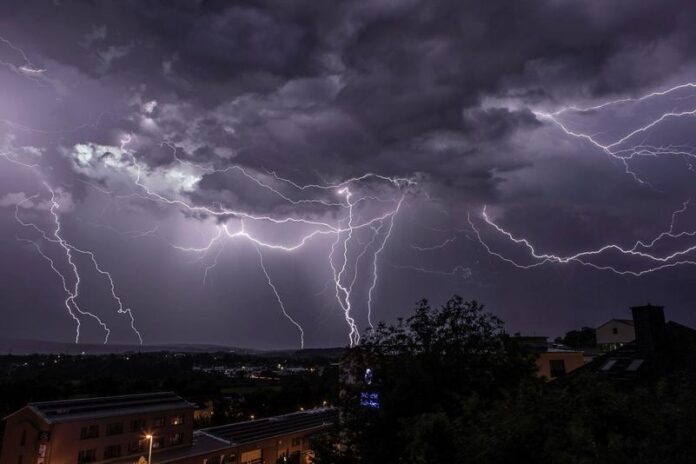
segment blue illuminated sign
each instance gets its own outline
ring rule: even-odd
[[[379,393],[375,392],[361,392],[360,399],[360,405],[367,408],[374,409],[380,409],[380,402]]]

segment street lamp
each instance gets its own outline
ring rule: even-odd
[[[152,453],[153,443],[153,435],[151,434],[147,434],[145,438],[149,440],[149,447],[148,460],[148,464],[151,464]]]

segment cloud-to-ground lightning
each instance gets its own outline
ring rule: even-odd
[[[132,310],[124,306],[123,302],[116,292],[116,287],[111,273],[103,269],[93,252],[78,247],[64,239],[61,220],[59,212],[61,205],[57,198],[55,189],[48,184],[38,170],[39,165],[32,163],[26,163],[3,152],[2,157],[12,163],[31,169],[38,174],[43,187],[47,190],[50,195],[47,208],[53,225],[51,233],[35,223],[23,220],[20,211],[24,204],[39,199],[39,194],[24,198],[15,204],[15,219],[21,226],[32,229],[39,233],[44,241],[58,246],[64,256],[71,273],[73,284],[69,285],[69,278],[56,264],[55,260],[48,255],[37,242],[24,238],[18,239],[32,244],[37,251],[49,264],[52,270],[60,277],[66,296],[64,304],[69,314],[75,321],[76,325],[75,342],[79,343],[81,334],[81,323],[79,315],[94,319],[104,331],[104,343],[108,342],[111,330],[101,318],[92,312],[82,308],[78,301],[82,279],[79,267],[75,260],[74,253],[88,256],[98,274],[106,278],[108,282],[111,296],[117,304],[117,313],[127,315],[130,326],[142,345],[143,340],[140,332],[135,325],[135,320]]]
[[[260,266],[266,278],[268,284],[274,294],[284,316],[298,329],[300,336],[300,347],[304,349],[304,329],[287,311],[284,303],[279,293],[277,288],[273,282],[265,265],[262,251],[256,244],[255,247],[259,257]]]
[[[354,316],[355,305],[353,289],[357,280],[361,260],[369,250],[373,255],[365,306],[368,324],[372,327],[372,311],[373,297],[379,276],[378,261],[390,238],[394,227],[394,219],[401,207],[410,188],[418,184],[413,178],[391,177],[370,173],[327,184],[300,184],[269,171],[265,180],[261,180],[262,173],[256,173],[237,165],[220,168],[195,166],[179,156],[177,147],[167,141],[162,144],[172,150],[176,162],[193,170],[201,171],[205,174],[226,174],[237,172],[259,188],[271,193],[292,206],[310,205],[323,208],[327,214],[337,216],[335,221],[315,219],[323,214],[260,214],[238,209],[227,208],[219,204],[207,206],[192,203],[181,196],[172,196],[157,192],[147,184],[146,173],[148,169],[140,164],[128,147],[135,139],[128,133],[121,138],[120,151],[129,154],[134,171],[133,182],[141,191],[120,197],[137,197],[218,219],[214,234],[202,246],[184,246],[170,243],[176,250],[200,254],[202,260],[216,247],[214,258],[205,268],[203,280],[205,284],[210,273],[217,265],[224,246],[223,240],[246,239],[261,253],[263,249],[280,252],[295,252],[315,238],[334,236],[327,254],[336,299],[349,329],[348,340],[351,346],[360,341],[360,330]],[[293,224],[307,229],[296,238],[282,243],[265,239],[252,232],[246,223],[268,223],[276,225]],[[361,190],[362,184],[371,182],[385,183],[399,192],[398,197],[386,198]],[[270,278],[261,254],[260,264],[270,287],[279,303],[283,313],[301,331],[300,344],[304,347],[304,332],[300,325],[290,317],[285,304]],[[380,205],[380,211],[358,219],[356,212],[358,206]],[[369,234],[371,238],[361,251],[355,245],[359,233]],[[235,227],[229,223],[233,217],[239,225]],[[300,196],[284,192],[288,188]]]

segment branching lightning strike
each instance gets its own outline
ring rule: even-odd
[[[677,218],[686,212],[690,204],[687,200],[681,207],[672,213],[669,228],[649,240],[637,240],[630,247],[612,243],[597,248],[566,255],[541,252],[527,239],[516,236],[490,218],[485,205],[480,216],[484,224],[505,241],[517,246],[528,254],[528,262],[522,262],[494,249],[494,245],[485,239],[479,227],[469,214],[467,219],[478,241],[489,254],[520,269],[528,269],[551,263],[565,264],[574,263],[600,270],[609,271],[620,275],[641,276],[674,267],[696,265],[696,244],[688,240],[696,237],[696,230],[675,231]],[[696,116],[696,108],[682,111],[667,111],[654,118],[647,123],[629,131],[612,142],[599,142],[596,136],[572,129],[561,118],[568,113],[585,113],[603,110],[615,105],[641,102],[670,95],[678,91],[696,88],[696,83],[686,83],[661,91],[653,92],[639,97],[618,99],[587,107],[568,106],[553,112],[533,111],[536,116],[557,126],[566,135],[586,141],[612,158],[620,161],[625,166],[625,172],[641,184],[649,184],[631,169],[630,161],[638,157],[680,156],[686,161],[688,169],[692,170],[692,161],[696,156],[696,147],[672,145],[654,146],[640,142],[633,144],[633,140],[642,135],[646,136],[656,127],[669,121]],[[658,253],[657,247],[663,248],[671,245],[676,251]],[[606,264],[613,256],[622,258],[620,263]]]
[[[178,156],[177,147],[167,142],[162,143],[173,151],[175,160],[188,168],[210,174],[225,174],[236,172],[260,188],[269,192],[292,205],[315,205],[332,210],[345,210],[346,214],[334,223],[289,215],[281,216],[253,214],[247,211],[225,208],[220,205],[205,206],[195,205],[180,198],[169,197],[154,191],[143,180],[143,168],[128,147],[134,138],[128,134],[121,139],[120,147],[122,152],[129,153],[136,172],[134,182],[141,191],[129,195],[217,218],[221,221],[216,227],[215,232],[205,245],[195,247],[169,244],[177,250],[201,254],[203,259],[214,247],[219,246],[212,262],[205,266],[204,285],[210,272],[217,266],[219,257],[223,250],[222,240],[245,239],[255,247],[259,254],[262,271],[284,315],[300,331],[300,346],[304,346],[304,330],[298,322],[290,316],[263,260],[262,249],[284,252],[293,252],[305,246],[310,240],[322,236],[335,236],[327,256],[335,291],[335,297],[349,328],[348,337],[351,346],[360,341],[360,331],[354,316],[355,305],[353,291],[358,276],[360,261],[368,251],[372,249],[372,268],[366,304],[368,325],[372,326],[372,303],[379,276],[378,263],[380,255],[386,247],[394,226],[394,220],[410,188],[418,184],[412,178],[390,177],[369,173],[331,184],[313,184],[303,185],[279,176],[273,171],[267,173],[272,178],[266,181],[242,166],[234,165],[223,169],[205,168],[192,164]],[[309,229],[293,243],[281,243],[266,241],[248,230],[247,222],[264,222],[278,225],[291,224],[304,226]],[[357,197],[350,188],[366,181],[386,182],[402,192],[398,199],[386,199],[375,195],[365,194]],[[361,221],[356,218],[355,209],[362,203],[394,204],[392,208]],[[359,253],[352,253],[358,232],[365,232],[372,235],[368,243]],[[307,199],[305,194],[313,192],[338,195],[342,201],[313,196]],[[302,196],[294,198],[280,189],[282,185],[291,189]],[[229,218],[236,218],[239,222],[239,229],[233,230],[229,222],[224,222]],[[276,186],[271,183],[276,181],[280,186]]]

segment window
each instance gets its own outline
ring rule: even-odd
[[[155,436],[153,439],[153,448],[157,449],[165,446],[165,437],[161,436]]]
[[[232,453],[233,454],[226,455],[223,457],[223,461],[222,464],[235,464],[236,462],[236,454]]]
[[[170,420],[170,424],[173,425],[179,425],[183,424],[183,416],[179,415],[175,416],[172,416]]]
[[[613,329],[612,327],[612,333],[614,334],[618,334],[618,328],[614,327]]]
[[[20,446],[24,446],[26,442],[26,429],[22,429],[20,444]]]
[[[113,445],[105,447],[104,452],[104,460],[109,459],[116,458],[121,456],[121,445],[117,444],[118,445]]]
[[[251,451],[243,452],[240,459],[242,464],[260,464],[263,462],[262,455],[262,449],[257,449]]]
[[[162,417],[158,417],[153,419],[152,426],[154,428],[159,428],[164,427],[165,423],[165,419]]]
[[[297,447],[301,445],[301,438],[293,438],[292,441],[292,447]]]
[[[106,426],[106,435],[109,436],[115,435],[119,435],[123,433],[123,423],[111,423]]]
[[[129,443],[128,449],[129,453],[135,453],[140,452],[144,450],[146,446],[146,440],[137,440]]]
[[[145,429],[146,425],[146,421],[142,419],[139,419],[131,421],[131,431],[134,432],[141,432]]]
[[[173,446],[179,445],[183,443],[183,435],[180,433],[176,433],[171,436],[170,444]]]
[[[83,426],[81,429],[80,438],[83,440],[87,439],[96,438],[99,436],[99,426],[97,425],[92,425],[88,426]]]
[[[96,461],[96,449],[92,448],[92,449],[83,450],[79,451],[77,460],[78,464],[84,464],[94,462]]]
[[[550,374],[552,378],[563,376],[566,372],[565,364],[564,360],[561,359],[557,360],[550,360]]]

